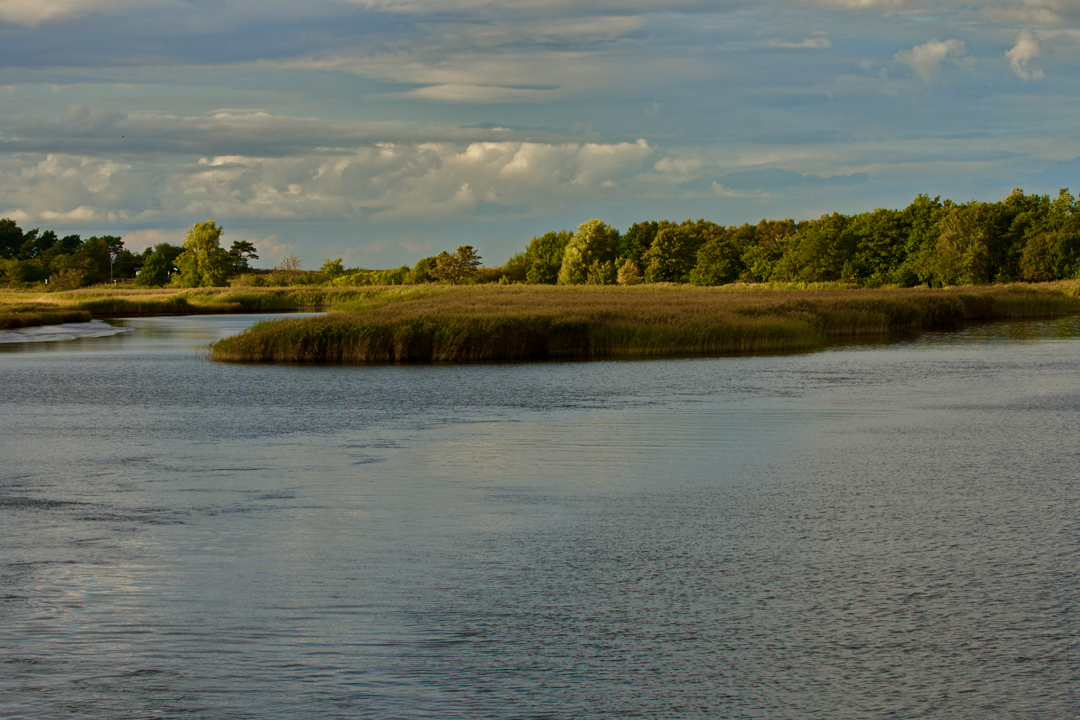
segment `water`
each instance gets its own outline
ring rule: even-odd
[[[839,348],[816,354],[667,361],[332,368],[223,365],[208,362],[201,346],[260,318],[220,317],[124,320],[130,332],[108,337],[0,346],[0,715],[5,717],[392,718],[1072,718],[1080,712],[1079,527],[1080,320],[987,325],[895,344]]]

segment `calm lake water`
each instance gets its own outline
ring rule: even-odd
[[[0,345],[0,716],[11,718],[1075,718],[1080,712],[1080,318],[988,325],[901,342],[786,356],[620,362],[353,367],[242,366],[210,363],[201,346],[262,318],[221,316],[120,320],[130,333],[62,342]]]

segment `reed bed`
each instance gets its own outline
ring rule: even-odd
[[[1067,289],[1012,285],[981,288],[854,290],[763,290],[744,287],[702,288],[669,284],[631,287],[463,286],[430,286],[411,292],[378,291],[352,301],[366,306],[321,317],[264,322],[211,346],[212,359],[230,362],[355,363],[614,358],[738,354],[806,350],[822,347],[832,339],[878,336],[944,326],[966,320],[1046,316],[1080,312],[1080,300]]]
[[[84,310],[66,309],[34,304],[28,305],[14,305],[6,306],[0,316],[0,330],[6,330],[37,326],[81,322],[88,322],[92,319],[91,312]]]
[[[315,287],[260,288],[207,288],[183,290],[174,288],[154,289],[126,288],[96,288],[50,293],[30,293],[14,291],[0,291],[0,327],[21,327],[38,324],[52,324],[60,312],[81,312],[80,317],[91,318],[230,313],[284,312],[314,308],[341,307],[351,309],[364,309],[392,302],[399,297],[425,293],[425,286],[389,288]],[[26,311],[29,306],[39,310],[36,315]]]

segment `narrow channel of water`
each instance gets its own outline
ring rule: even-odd
[[[0,346],[0,711],[3,717],[618,718],[1070,718],[1080,713],[1079,527],[1080,319],[993,324],[903,342],[786,356],[629,362],[353,367],[240,366],[210,363],[201,347],[261,317],[218,316],[123,320],[130,333],[64,342]]]

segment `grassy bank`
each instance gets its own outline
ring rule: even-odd
[[[0,330],[6,330],[37,326],[77,322],[88,322],[92,319],[90,312],[84,310],[66,309],[30,303],[6,305],[0,313]]]
[[[25,327],[35,325],[88,321],[93,318],[135,317],[139,316],[288,311],[339,306],[357,309],[385,303],[397,293],[408,292],[414,289],[307,287],[265,288],[206,288],[193,290],[121,288],[105,287],[50,293],[31,293],[16,291],[0,291],[0,328]]]
[[[290,319],[261,323],[241,334],[215,343],[210,356],[219,361],[331,363],[463,361],[562,358],[622,358],[768,352],[819,348],[834,338],[866,337],[945,326],[961,321],[1046,316],[1080,312],[1077,282],[1035,286],[1024,285],[942,289],[834,290],[752,289],[734,286],[715,288],[652,285],[632,287],[568,286],[424,286],[408,292],[384,289],[337,304],[343,310],[320,318]]]

